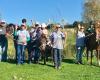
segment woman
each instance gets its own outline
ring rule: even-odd
[[[79,25],[81,27],[77,29],[79,30],[78,31],[76,37],[76,48],[77,52],[76,57],[76,63],[81,64],[82,64],[82,56],[85,45],[85,38],[84,27]]]
[[[27,44],[27,43],[30,39],[30,37],[28,31],[26,30],[26,26],[25,25],[21,25],[21,30],[17,31],[16,35],[18,36],[17,45],[17,59],[18,57],[17,62],[19,64],[23,64],[25,59],[25,48]]]
[[[56,25],[56,29],[53,33],[52,31],[51,37],[51,41],[53,48],[54,64],[55,69],[60,69],[61,67],[61,59],[62,61],[61,57],[62,52],[63,48],[63,44],[64,46],[63,41],[65,39],[65,35],[64,34],[61,30],[61,26],[60,25]]]

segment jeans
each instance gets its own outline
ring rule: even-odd
[[[0,35],[0,56],[1,56],[0,60],[3,61],[7,61],[7,52],[8,46],[8,42],[7,38],[3,35]]]
[[[82,56],[84,48],[83,46],[76,46],[77,50],[76,58],[77,62],[83,63],[82,62]]]
[[[25,49],[26,45],[24,45],[18,44],[17,47],[17,62],[18,64],[22,63],[23,64],[25,60]]]
[[[58,68],[59,67],[61,66],[61,62],[62,58],[61,57],[62,49],[59,49],[53,48],[53,52],[54,56],[53,54],[54,60],[54,66]]]

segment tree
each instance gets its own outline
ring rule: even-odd
[[[99,19],[100,19],[100,0],[85,0],[84,2],[83,9],[83,13],[82,18],[83,16],[83,20],[85,23],[89,23],[91,21],[95,21]]]

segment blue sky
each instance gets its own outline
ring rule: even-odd
[[[0,10],[1,18],[8,22],[8,23],[12,23],[10,22],[14,23],[19,24],[21,23],[21,19],[24,18],[28,19],[27,20],[27,23],[30,24],[31,20],[37,21],[41,23],[43,22],[47,22],[49,19],[56,22],[60,22],[62,20],[60,19],[65,19],[66,22],[71,23],[72,23],[77,20],[81,20],[82,10],[82,1],[84,0],[0,0]]]

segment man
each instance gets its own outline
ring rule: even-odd
[[[56,28],[54,32],[52,32],[51,37],[51,41],[53,48],[54,64],[54,65],[56,69],[60,69],[61,67],[61,59],[62,61],[61,57],[63,48],[63,40],[65,39],[65,35],[61,30],[61,26],[59,25],[55,25]]]
[[[5,21],[1,21],[0,24],[0,55],[1,59],[0,60],[2,61],[6,61],[7,59],[7,53],[8,43],[6,35],[6,25]]]

